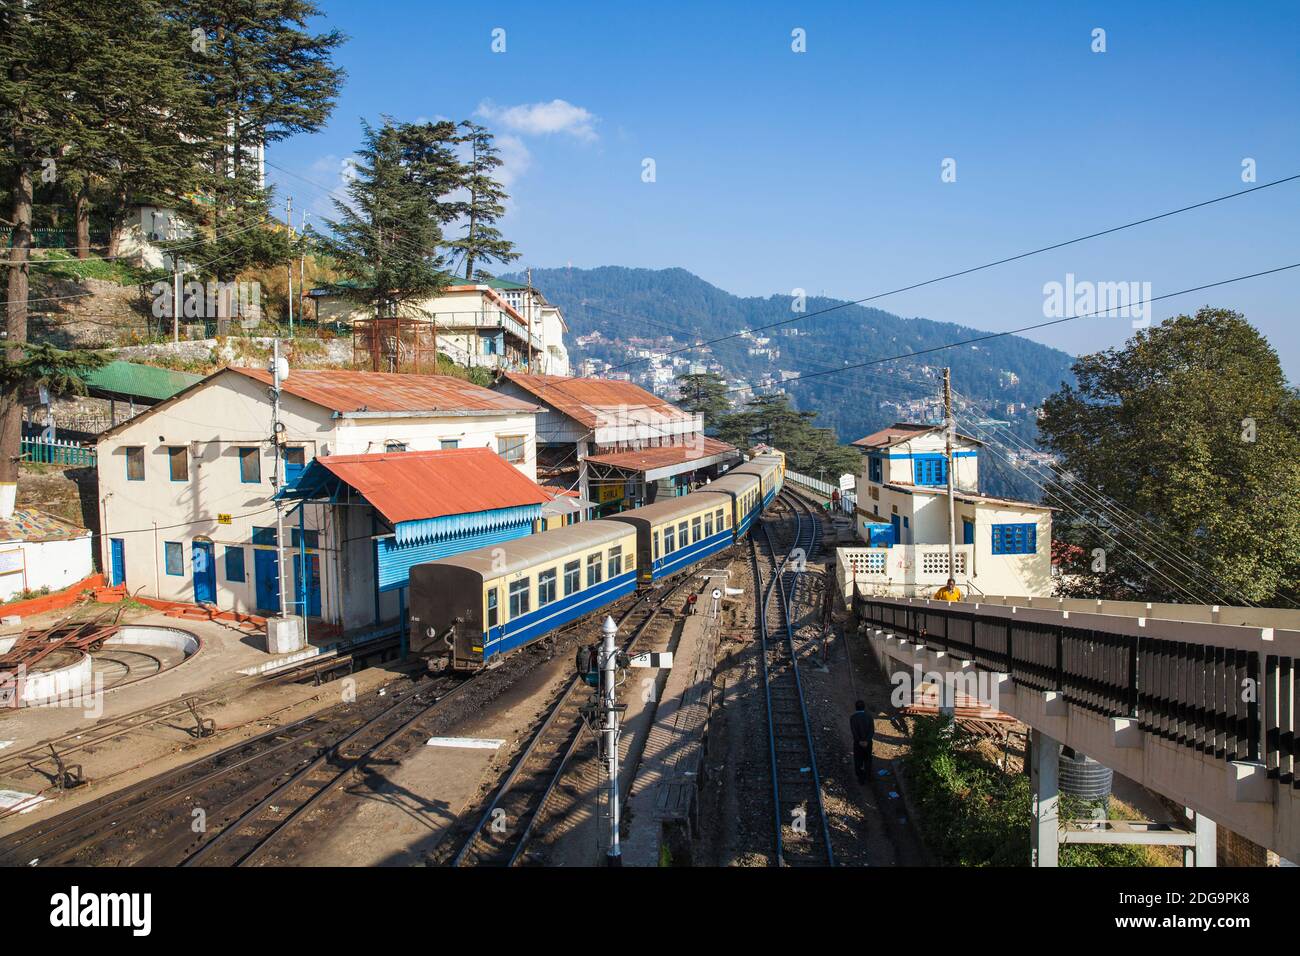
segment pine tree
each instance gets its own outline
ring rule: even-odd
[[[198,276],[228,283],[245,270],[285,264],[298,253],[287,232],[270,221],[271,193],[261,180],[260,157],[266,146],[292,135],[319,130],[328,119],[345,73],[333,63],[333,53],[345,38],[336,30],[313,34],[306,22],[321,12],[312,0],[168,0],[173,18],[192,29],[197,50],[189,62],[203,94],[204,105],[214,115],[218,132],[203,144],[206,178],[200,193],[182,211],[184,218],[200,227],[201,237],[188,241]],[[218,318],[223,321],[230,312],[224,298],[218,300]]]
[[[178,34],[165,28],[157,6],[148,0],[31,0],[0,3],[0,177],[11,189],[0,215],[13,225],[7,265],[6,350],[0,396],[0,514],[9,513],[16,489],[21,436],[21,404],[24,390],[32,386],[20,371],[28,367],[27,330],[33,197],[37,181],[49,188],[71,189],[84,199],[93,174],[134,163],[141,181],[159,189],[177,184],[167,171],[168,157],[155,157],[157,131],[167,126],[167,117],[185,106],[184,84],[166,59],[183,60],[184,50],[147,50],[149,43],[174,42]]]
[[[465,165],[461,184],[469,195],[464,207],[466,226],[465,236],[448,244],[461,251],[465,258],[465,279],[475,279],[475,265],[493,261],[505,264],[520,258],[512,243],[504,238],[496,224],[505,213],[504,202],[509,198],[503,186],[493,178],[493,172],[503,164],[491,134],[486,128],[464,120],[460,125],[465,131],[460,140],[469,145],[469,160]]]
[[[95,39],[77,66],[77,85],[72,94],[81,112],[94,122],[76,131],[61,160],[59,181],[75,207],[77,257],[88,257],[90,213],[97,197],[103,200],[110,225],[108,255],[118,255],[129,203],[134,200],[173,207],[199,186],[201,172],[194,144],[208,141],[218,131],[211,111],[206,109],[187,63],[196,54],[194,38],[182,24],[167,17],[159,0],[117,0],[95,4],[102,12],[94,24]]]
[[[675,380],[681,396],[677,404],[686,411],[703,414],[705,430],[715,430],[730,408],[725,381],[717,374],[712,372],[679,374]]]
[[[339,219],[324,221],[330,233],[317,241],[321,251],[347,279],[335,288],[341,293],[372,308],[377,319],[396,317],[400,303],[430,296],[449,283],[439,251],[442,241],[441,226],[451,214],[442,198],[456,185],[455,157],[447,147],[446,129],[438,128],[440,124],[417,126],[398,124],[386,117],[378,129],[363,122],[363,145],[356,154],[355,175],[347,187],[348,202],[334,200]]]

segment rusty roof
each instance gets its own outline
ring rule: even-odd
[[[451,449],[321,457],[313,460],[362,494],[373,507],[392,523],[479,512],[524,505],[545,504],[552,496],[489,448]]]
[[[890,447],[929,433],[943,430],[943,425],[915,424],[897,422],[892,425],[852,442],[851,445],[866,448],[883,448]],[[958,433],[958,437],[966,441],[977,444],[984,444],[971,436]]]
[[[629,424],[670,420],[692,420],[693,416],[662,398],[629,382],[605,379],[507,372],[503,377],[587,428],[594,428],[613,413],[625,418]]]
[[[701,435],[701,441],[679,445],[669,445],[633,450],[627,450],[587,456],[586,460],[616,467],[630,471],[649,471],[705,459],[709,459],[732,452],[739,453],[736,448],[722,441]]]
[[[535,406],[458,378],[447,376],[340,370],[312,370],[294,369],[282,386],[283,391],[343,415],[398,413],[534,413],[540,410]],[[269,385],[273,379],[267,370],[232,366],[229,370]]]

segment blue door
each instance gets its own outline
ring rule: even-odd
[[[195,604],[213,604],[216,600],[216,586],[214,548],[212,543],[195,541],[192,546],[192,558]]]
[[[279,613],[279,590],[276,551],[266,549],[254,549],[255,602],[257,610],[275,613]]]
[[[891,515],[892,534],[894,544],[902,544],[901,525],[901,520],[898,514]]]
[[[320,572],[319,554],[307,553],[306,560],[308,572],[306,598],[307,616],[316,617],[321,616]],[[301,605],[303,601],[302,560],[303,556],[295,551],[293,558],[295,575],[293,599],[297,610],[301,613]]]
[[[110,585],[115,587],[124,584],[125,578],[124,539],[118,538],[111,538],[110,543],[111,560],[110,565]]]

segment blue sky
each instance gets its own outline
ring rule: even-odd
[[[512,198],[503,228],[523,252],[522,266],[682,266],[720,287],[741,295],[790,294],[793,289],[853,299],[1241,189],[1243,159],[1254,159],[1258,184],[1300,172],[1300,3],[929,3],[921,7],[875,3],[452,3],[322,0],[328,22],[350,36],[338,59],[350,74],[328,129],[271,146],[271,181],[317,215],[329,211],[325,191],[302,180],[336,187],[342,161],[359,142],[359,118],[474,118],[499,134]],[[1155,224],[873,303],[890,311],[1000,330],[1044,320],[1045,282],[1150,282],[1153,296],[1300,260],[1299,181]],[[1155,304],[1154,319],[1209,303],[1242,310],[1278,349],[1291,381],[1300,381],[1300,270]],[[1085,318],[1033,337],[1074,353],[1120,344],[1133,330],[1126,318]],[[956,160],[956,181],[941,181],[943,160]],[[492,52],[493,29],[505,30],[505,53]],[[806,31],[806,53],[792,51],[794,29]],[[655,182],[641,181],[645,158],[655,161]],[[1105,29],[1105,52],[1092,52],[1096,28]]]

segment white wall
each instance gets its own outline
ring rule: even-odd
[[[271,502],[274,457],[270,443],[270,404],[263,384],[236,372],[223,372],[174,403],[135,418],[99,441],[99,464],[102,567],[111,571],[111,538],[123,539],[127,590],[167,600],[194,602],[193,539],[202,535],[214,543],[216,606],[243,613],[257,612],[253,527],[274,527],[275,515]],[[386,440],[405,442],[410,450],[438,449],[443,439],[458,439],[461,447],[496,447],[497,435],[526,435],[526,457],[519,470],[533,480],[537,471],[533,414],[429,418],[333,419],[331,411],[286,393],[280,406],[286,445],[303,447],[307,463],[319,455],[382,452]],[[307,506],[304,526],[320,533],[321,592],[322,612],[326,620],[369,624],[373,619],[373,568],[358,554],[350,569],[337,567],[339,533],[325,508]],[[247,485],[241,481],[239,448],[261,447],[261,482]],[[183,445],[189,449],[189,481],[170,481],[166,446]],[[230,546],[244,549],[244,581],[227,581],[224,551]],[[126,448],[144,447],[145,480],[126,481]],[[183,575],[166,574],[165,542],[181,543]],[[299,519],[286,510],[284,544],[288,548]],[[296,601],[292,561],[286,554],[285,588]],[[370,575],[368,590],[358,598],[354,589],[362,586],[356,574]],[[369,548],[368,538],[356,547]],[[228,525],[218,518],[228,514]]]
[[[45,541],[11,541],[0,544],[0,551],[22,550],[25,572],[0,575],[0,600],[6,600],[24,590],[34,591],[43,588],[56,591],[77,583],[93,573],[93,547],[90,531],[77,538]]]

